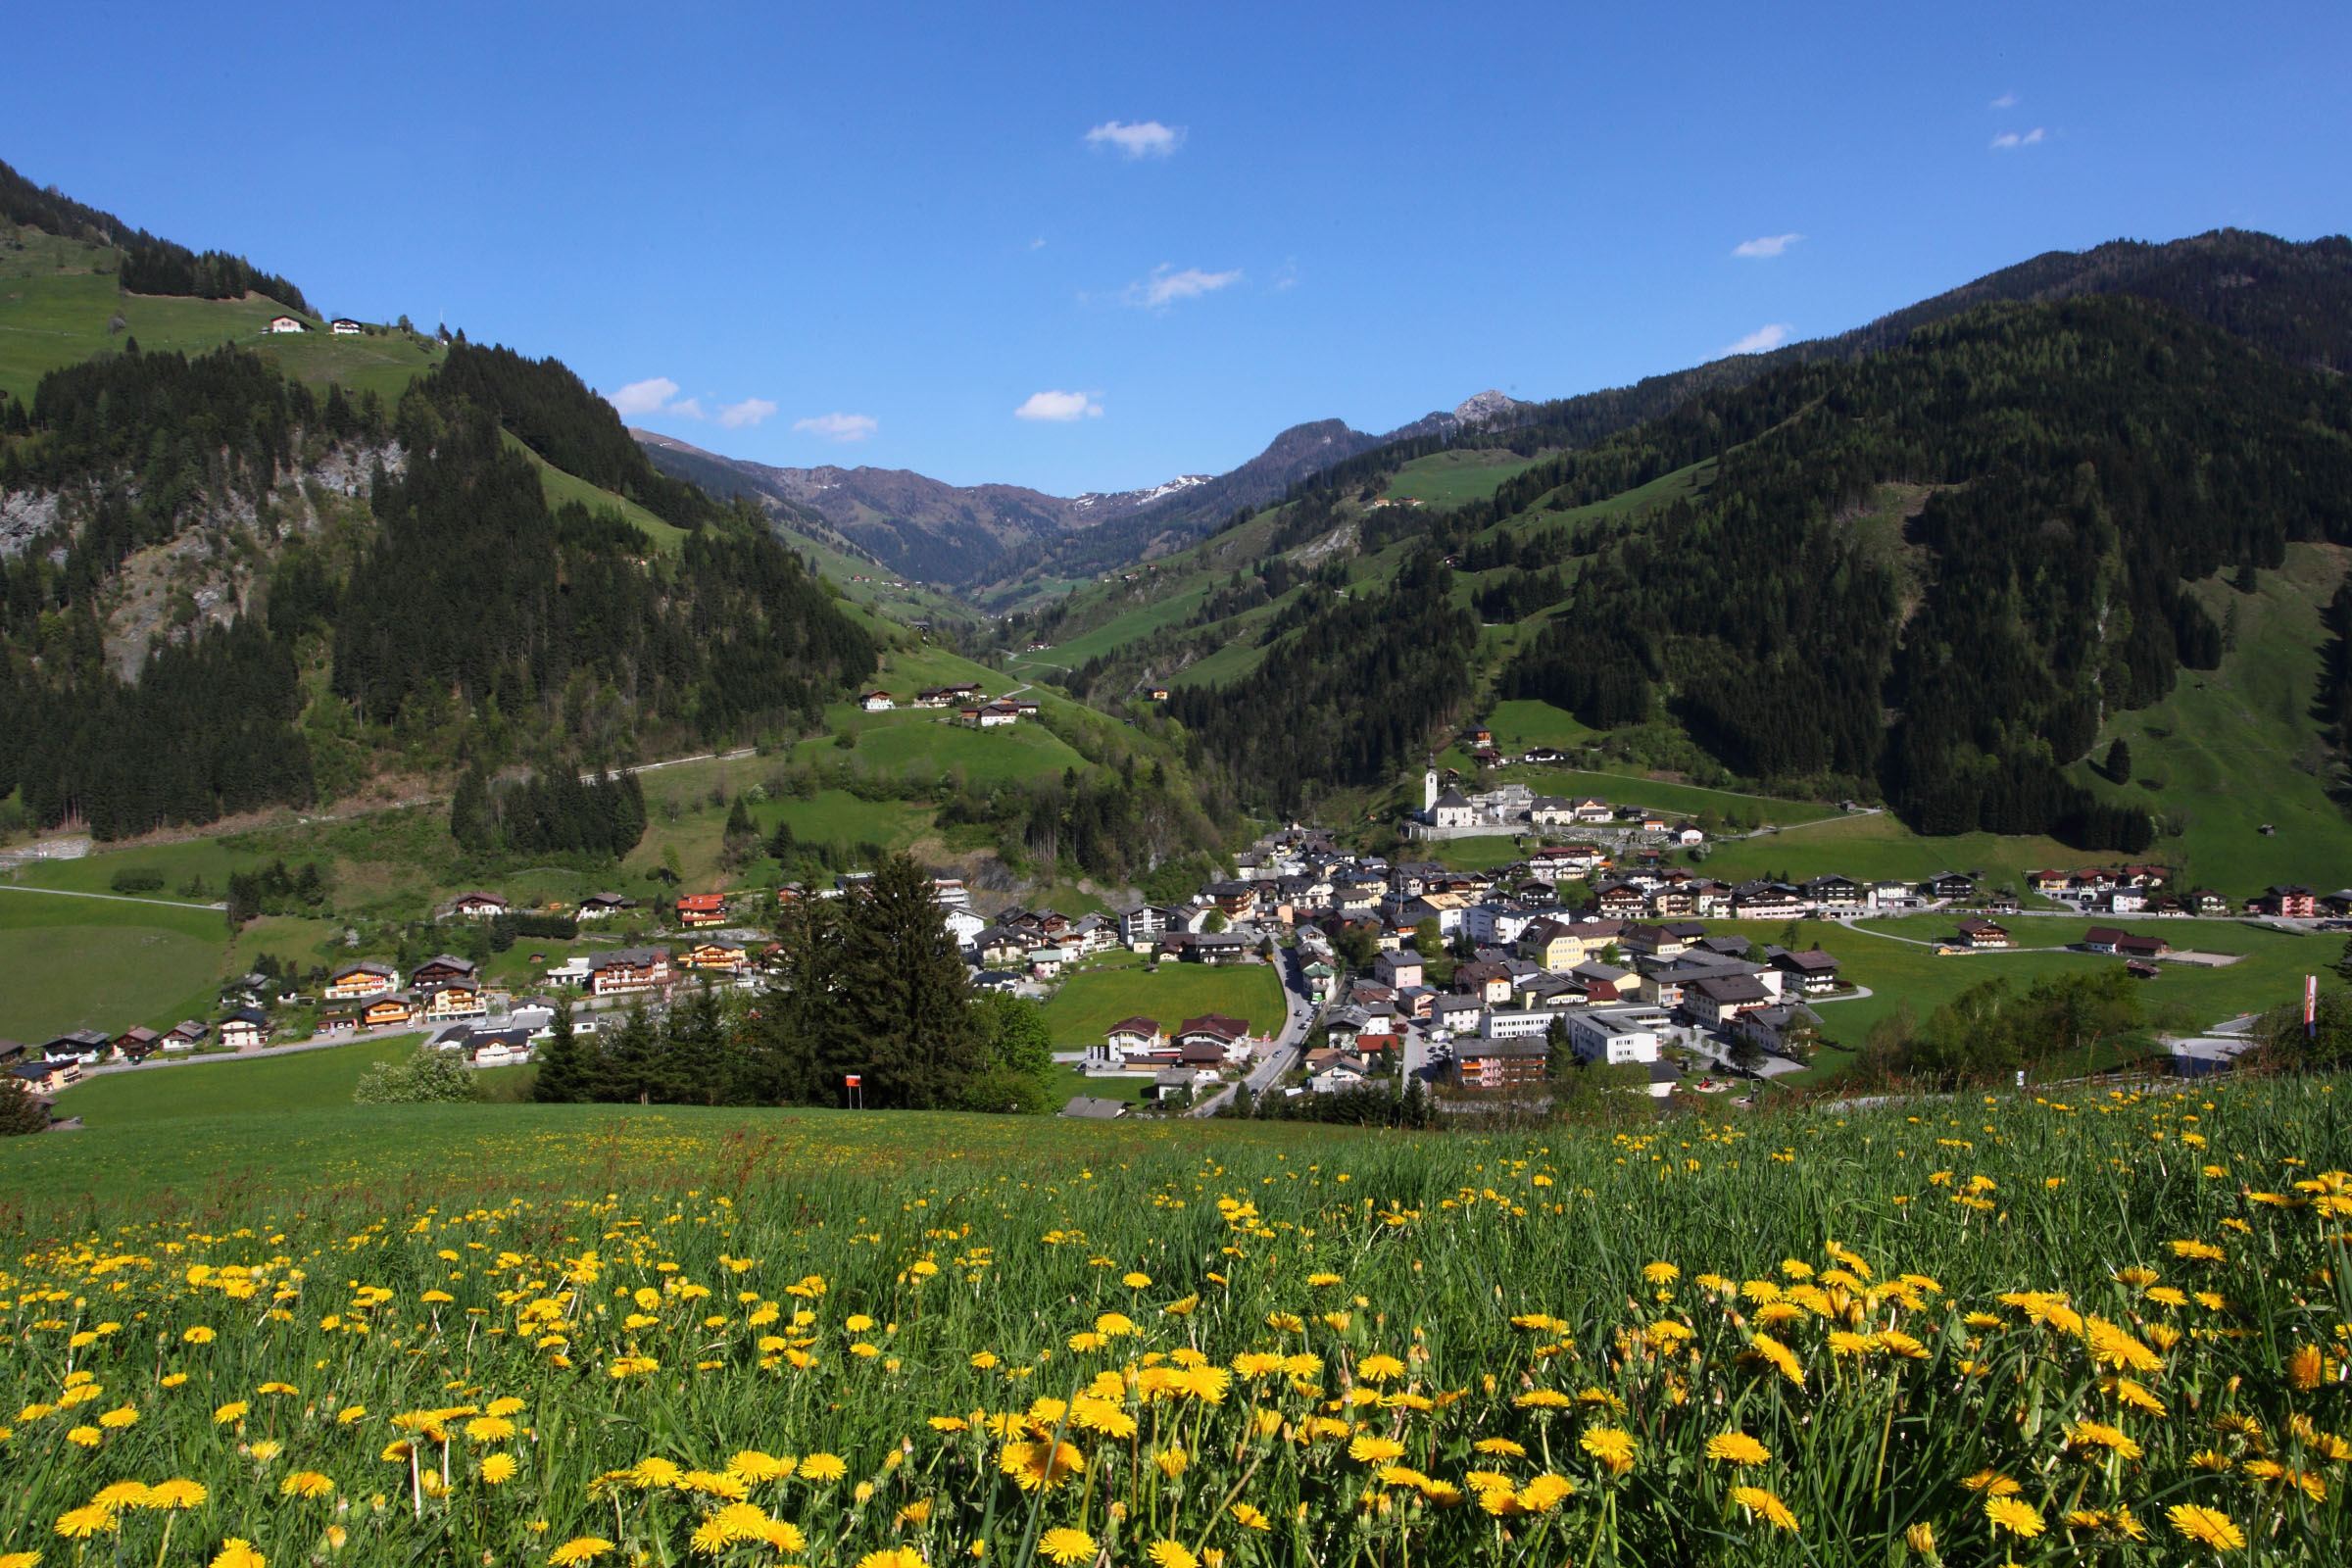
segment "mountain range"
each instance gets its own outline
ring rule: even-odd
[[[1143,490],[1061,499],[1008,485],[955,486],[906,470],[774,467],[710,453],[649,430],[632,430],[659,467],[722,496],[750,496],[790,524],[793,510],[814,514],[892,570],[983,597],[1020,578],[1081,578],[1189,546],[1244,509],[1263,507],[1305,487],[1348,485],[1390,471],[1413,458],[1459,446],[1507,445],[1525,454],[1588,446],[1706,393],[1739,388],[1788,366],[1860,358],[1897,346],[1916,330],[1991,302],[2047,303],[2087,294],[2135,294],[2255,343],[2290,364],[2338,372],[2352,370],[2352,241],[2336,235],[2300,243],[2243,230],[2223,229],[2172,242],[2113,241],[2082,252],[2050,251],[1839,333],[1668,372],[1626,386],[1546,402],[1524,402],[1491,390],[1377,437],[1331,418],[1292,426],[1250,462],[1220,476],[1187,475]]]
[[[649,429],[629,430],[659,468],[724,499],[749,497],[793,526],[813,516],[888,568],[908,577],[975,592],[1050,565],[1064,575],[1144,559],[1190,542],[1236,512],[1277,500],[1295,484],[1343,461],[1403,440],[1439,436],[1511,417],[1524,405],[1492,389],[1382,436],[1359,431],[1335,418],[1303,423],[1283,431],[1259,455],[1223,475],[1186,474],[1141,490],[1057,497],[1011,484],[957,486],[904,469],[776,466],[715,454]]]

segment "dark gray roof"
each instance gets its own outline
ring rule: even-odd
[[[1080,1096],[1071,1099],[1058,1113],[1063,1116],[1090,1119],[1112,1119],[1125,1115],[1129,1107],[1126,1102],[1103,1098]]]

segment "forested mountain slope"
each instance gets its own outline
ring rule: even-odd
[[[2182,666],[2211,667],[2224,634],[2182,585],[2231,567],[2277,565],[2289,540],[2352,541],[2352,382],[2298,367],[2167,308],[2134,298],[2079,298],[2055,304],[1980,308],[1863,360],[1788,365],[1747,386],[1708,393],[1592,448],[1533,466],[1475,506],[1360,525],[1372,542],[1420,540],[1379,615],[1362,593],[1298,600],[1275,623],[1280,639],[1250,675],[1213,689],[1178,689],[1170,710],[1267,805],[1290,805],[1329,784],[1377,784],[1413,760],[1431,732],[1393,718],[1443,719],[1471,688],[1445,675],[1461,646],[1431,609],[1455,592],[1443,564],[1502,523],[1531,545],[1549,515],[1711,463],[1710,483],[1629,523],[1580,529],[1483,582],[1481,610],[1537,626],[1499,676],[1504,695],[1544,698],[1602,727],[1669,715],[1735,773],[1790,787],[1882,793],[1924,831],[2057,832],[2085,847],[2144,845],[2145,813],[2106,808],[2063,776],[2110,714],[2160,699]],[[1307,650],[1341,650],[1355,679],[1316,674]]]
[[[114,216],[34,184],[6,163],[0,161],[0,221],[30,226],[63,238],[86,240],[118,249],[122,254],[118,279],[124,291],[135,294],[177,295],[211,299],[236,299],[251,291],[305,313],[310,309],[300,289],[284,278],[262,271],[240,256],[215,251],[200,253],[129,225]]]

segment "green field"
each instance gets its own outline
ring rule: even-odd
[[[216,910],[177,908],[167,905],[51,896],[0,886],[0,970],[11,977],[0,989],[0,1036],[37,1045],[66,1030],[94,1027],[115,1034],[135,1024],[166,1029],[186,1017],[211,1015],[227,944],[224,918]]]
[[[143,1128],[158,1123],[267,1112],[271,1115],[301,1115],[351,1106],[354,1090],[368,1067],[413,1055],[423,1035],[416,1034],[252,1059],[221,1058],[151,1064],[129,1071],[94,1076],[64,1092],[57,1101],[59,1115],[80,1115],[89,1129]]]
[[[1465,1563],[1881,1568],[1915,1563],[1931,1531],[1941,1562],[2211,1564],[2180,1522],[2258,1546],[2219,1561],[2333,1568],[2352,1524],[2335,1446],[2342,1245],[2328,1207],[2351,1159],[2337,1079],[2292,1078],[2057,1098],[2003,1094],[1845,1111],[1398,1136],[1313,1125],[611,1106],[354,1107],[133,1122],[0,1145],[13,1285],[0,1368],[21,1384],[0,1540],[53,1542],[62,1517],[123,1562],[214,1560],[232,1537],[265,1562],[380,1568],[452,1560],[682,1563],[745,1526],[824,1568],[980,1560],[1295,1568]],[[2067,1547],[2066,1512],[2131,1507],[2149,1548],[2096,1553]],[[107,1487],[170,1475],[185,1507],[81,1510]],[[2307,1469],[2315,1485],[2265,1486],[2256,1458]]]
[[[2261,572],[2258,593],[2242,594],[2217,578],[2191,587],[2218,623],[2236,626],[2236,645],[2214,672],[2181,669],[2172,696],[2146,710],[2116,715],[2090,753],[2102,760],[2113,737],[2129,741],[2135,781],[2122,790],[2081,765],[2077,778],[2105,797],[2134,800],[2182,832],[2160,840],[2150,856],[2186,864],[2194,881],[2243,898],[2280,881],[2302,883],[2326,892],[2352,885],[2352,824],[2328,792],[2340,767],[2328,749],[2322,721],[2312,714],[2328,634],[2320,612],[2344,576],[2352,552],[2333,545],[2294,544],[2281,570]]]
[[[23,236],[20,249],[0,241],[0,390],[28,399],[43,373],[137,340],[143,350],[202,353],[232,341],[273,360],[286,374],[319,386],[332,379],[356,390],[372,389],[390,401],[438,357],[438,348],[402,334],[333,337],[318,318],[305,335],[271,336],[266,323],[286,309],[268,299],[221,301],[121,294],[113,274],[116,252],[28,231],[6,230]]]
[[[1129,967],[1082,969],[1070,975],[1043,1009],[1056,1050],[1076,1050],[1101,1043],[1110,1025],[1132,1015],[1149,1016],[1170,1029],[1186,1018],[1216,1012],[1247,1019],[1253,1033],[1268,1034],[1280,1026],[1287,1010],[1282,986],[1271,965],[1211,966],[1163,961],[1154,968]]]
[[[1395,499],[1415,499],[1431,507],[1446,508],[1491,497],[1499,485],[1554,454],[1545,453],[1536,458],[1522,458],[1507,450],[1463,449],[1442,452],[1406,463],[1389,480],[1382,494]]]

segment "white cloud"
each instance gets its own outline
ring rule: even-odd
[[[700,420],[707,416],[697,398],[686,398],[671,404],[660,412]]]
[[[608,399],[622,416],[634,416],[660,412],[680,390],[679,385],[669,378],[657,376],[622,386]]]
[[[1090,146],[1114,148],[1129,159],[1171,156],[1182,140],[1184,132],[1155,121],[1129,123],[1112,121],[1092,127],[1083,138]]]
[[[2012,90],[1990,101],[1988,107],[1994,110],[2005,110],[2016,106],[2019,101],[2019,96]]]
[[[771,401],[755,397],[735,404],[721,406],[718,416],[720,424],[729,429],[758,424],[777,412],[778,405]]]
[[[1790,232],[1777,235],[1763,236],[1743,242],[1735,247],[1733,255],[1742,258],[1758,259],[1780,257],[1792,245],[1806,237],[1802,233]]]
[[[1995,150],[2011,150],[2039,144],[2044,140],[2045,130],[2038,126],[2025,133],[2005,132],[1995,136],[1989,146]]]
[[[1096,394],[1055,390],[1036,392],[1014,411],[1016,417],[1034,421],[1069,422],[1083,418],[1103,416],[1103,409]]]
[[[796,421],[793,430],[814,434],[835,442],[853,442],[866,439],[878,430],[878,420],[870,416],[836,412]]]
[[[1769,323],[1744,336],[1722,350],[1721,355],[1726,357],[1764,352],[1778,347],[1788,340],[1792,328],[1789,323]]]
[[[1145,279],[1129,285],[1124,297],[1129,304],[1151,309],[1163,309],[1174,301],[1192,299],[1224,288],[1241,279],[1244,274],[1238,270],[1213,272],[1195,268],[1175,270],[1172,264],[1161,264]]]

